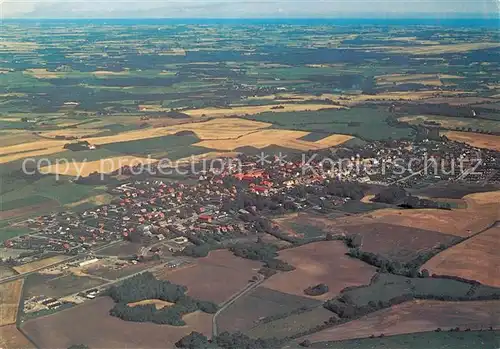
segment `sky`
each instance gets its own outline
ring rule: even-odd
[[[451,18],[455,17],[494,18],[499,17],[500,0],[273,0],[173,0],[105,0],[0,0],[0,15],[4,18],[316,18],[336,18],[355,17],[359,18],[382,17],[402,17],[407,18],[430,17],[442,17]]]

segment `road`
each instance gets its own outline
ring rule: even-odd
[[[258,274],[259,280],[256,281],[247,285],[241,290],[232,296],[225,302],[221,306],[218,311],[214,315],[212,321],[212,338],[215,338],[218,334],[217,317],[230,306],[235,302],[242,297],[246,295],[256,288],[262,284],[265,280],[264,275]]]

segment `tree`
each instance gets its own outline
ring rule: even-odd
[[[86,345],[82,344],[74,344],[76,345],[72,345],[67,348],[69,349],[88,349],[90,348]]]

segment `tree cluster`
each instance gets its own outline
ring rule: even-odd
[[[268,270],[277,271],[283,271],[285,272],[294,270],[296,268],[291,265],[281,260],[277,259],[278,253],[277,254],[278,249],[275,245],[259,242],[252,244],[237,245],[230,248],[230,249],[235,255],[239,257],[248,259],[261,261],[265,263],[262,271],[264,275],[269,274],[269,276],[274,273]]]
[[[324,294],[328,292],[329,290],[328,286],[324,284],[318,284],[318,285],[307,287],[304,291],[305,294],[311,296],[319,296]]]
[[[210,340],[205,336],[197,332],[192,332],[192,333],[182,338],[175,344],[177,348],[186,349],[272,349],[279,348],[283,342],[275,338],[265,339],[253,339],[239,332],[233,333],[224,332]]]

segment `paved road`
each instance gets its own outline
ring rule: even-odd
[[[243,289],[239,291],[235,294],[228,300],[222,304],[218,311],[214,315],[212,321],[212,338],[215,338],[218,334],[217,317],[230,306],[235,302],[242,297],[246,295],[256,288],[262,284],[265,280],[264,276],[258,273],[259,280],[256,281],[247,285]]]

